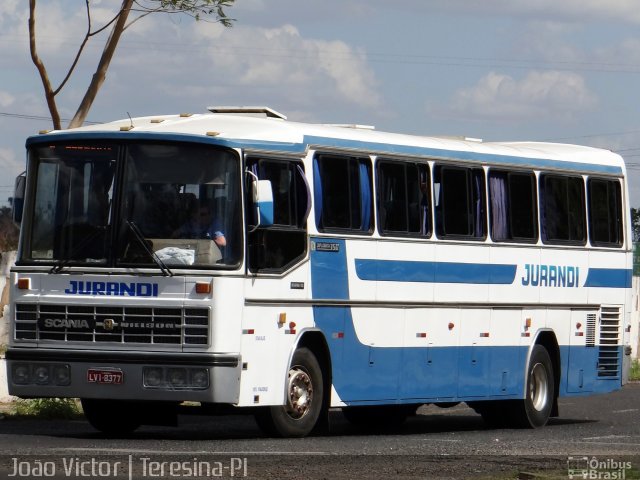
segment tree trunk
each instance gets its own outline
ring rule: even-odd
[[[91,107],[106,77],[107,71],[127,22],[128,17],[134,0],[123,0],[119,16],[111,31],[109,38],[104,49],[97,68],[88,87],[84,97],[81,102],[75,115],[69,124],[68,128],[74,128],[82,126]]]

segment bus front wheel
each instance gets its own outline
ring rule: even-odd
[[[303,347],[296,350],[293,356],[287,379],[286,404],[282,406],[265,407],[256,414],[256,420],[260,428],[269,435],[283,437],[302,437],[308,435],[316,425],[323,407],[323,378],[320,366],[313,352],[307,348]]]

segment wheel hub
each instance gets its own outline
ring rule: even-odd
[[[538,363],[533,366],[531,372],[529,386],[530,392],[529,392],[531,401],[534,408],[538,411],[542,411],[547,405],[549,393],[548,392],[548,379],[547,372],[543,364]]]
[[[291,417],[297,419],[301,418],[308,412],[313,400],[313,387],[310,376],[305,371],[298,368],[292,368],[289,373],[287,412]]]

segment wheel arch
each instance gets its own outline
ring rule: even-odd
[[[534,341],[531,345],[528,354],[525,371],[528,372],[532,348],[536,345],[541,345],[546,349],[550,357],[552,363],[554,379],[554,394],[553,405],[550,416],[555,417],[559,416],[558,407],[558,402],[559,390],[561,379],[561,358],[559,345],[554,331],[550,329],[539,330]]]
[[[328,429],[328,411],[331,400],[332,384],[332,363],[331,356],[328,344],[324,335],[320,330],[314,329],[309,329],[302,332],[298,340],[291,353],[291,357],[297,348],[307,347],[316,357],[322,371],[323,383],[323,410],[318,421],[318,429],[323,430]]]
[[[302,332],[290,355],[292,356],[296,349],[303,347],[308,348],[316,357],[322,369],[324,382],[326,388],[325,390],[330,393],[330,389],[332,384],[332,365],[330,351],[324,334],[320,330],[310,329]]]

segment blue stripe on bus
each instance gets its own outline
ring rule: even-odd
[[[590,268],[585,283],[584,287],[596,287],[619,288],[632,288],[632,269],[593,268]]]
[[[517,265],[503,264],[495,264],[419,261],[379,260],[363,259],[355,259],[356,275],[362,280],[393,281],[439,283],[495,284],[513,284],[516,275]]]
[[[155,140],[204,143],[235,148],[244,148],[304,154],[309,147],[322,148],[341,148],[363,152],[371,152],[385,154],[419,156],[438,159],[459,160],[467,162],[490,163],[501,165],[515,165],[534,168],[547,168],[586,172],[613,174],[622,175],[621,166],[574,162],[549,159],[454,150],[450,150],[417,146],[362,141],[329,137],[311,136],[304,136],[302,143],[295,143],[248,139],[227,139],[186,133],[142,132],[90,131],[92,132],[67,132],[28,137],[26,143],[27,147],[39,144],[47,144],[53,141],[76,141],[92,139],[107,140]]]

